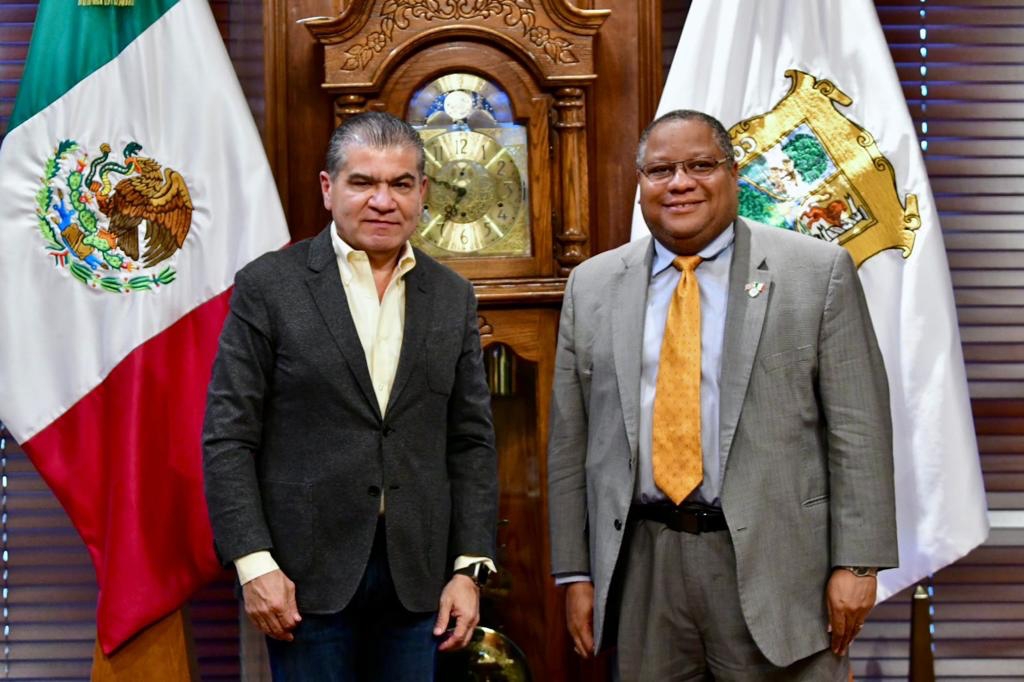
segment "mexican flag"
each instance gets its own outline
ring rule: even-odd
[[[691,5],[657,113],[691,108],[716,116],[730,131],[740,176],[740,214],[749,218],[843,245],[856,261],[887,370],[892,408],[899,568],[879,573],[880,601],[960,558],[985,541],[988,531],[986,504],[951,283],[939,219],[914,126],[873,4],[868,0],[774,0],[770,3],[736,0],[695,0]],[[633,238],[648,234],[639,211],[634,211]]]
[[[200,437],[208,381],[235,271],[254,258],[289,241],[285,221],[261,142],[206,0],[42,0],[9,132],[0,151],[0,230],[0,313],[5,334],[0,344],[0,416],[59,499],[88,547],[99,582],[98,639],[108,654],[144,627],[173,611],[218,572],[203,494]]]

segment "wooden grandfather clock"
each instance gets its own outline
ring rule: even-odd
[[[550,576],[546,451],[548,416],[559,310],[567,274],[591,253],[588,151],[595,128],[587,113],[587,100],[595,80],[594,39],[609,11],[580,9],[567,0],[354,0],[342,4],[339,16],[305,21],[305,26],[324,47],[325,90],[333,96],[335,123],[365,110],[387,111],[409,121],[421,134],[427,153],[428,199],[413,243],[473,281],[480,303],[480,325],[498,437],[500,489],[499,574],[485,593],[484,622],[512,639],[524,651],[535,680],[566,680],[578,676],[564,623],[563,604]]]

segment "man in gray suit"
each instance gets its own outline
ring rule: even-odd
[[[421,216],[426,187],[423,145],[414,129],[389,114],[371,113],[350,118],[333,133],[321,179],[324,206],[332,212],[333,223],[316,237],[258,259],[239,272],[210,386],[204,434],[204,457],[207,497],[218,554],[236,567],[247,614],[266,635],[274,680],[432,680],[436,650],[465,646],[479,618],[479,585],[493,566],[497,504],[496,452],[472,285],[407,243]]]
[[[897,565],[889,403],[885,372],[855,268],[844,248],[737,218],[738,177],[728,133],[717,120],[696,111],[674,111],[654,121],[642,134],[637,160],[641,210],[653,236],[596,256],[575,269],[566,286],[556,359],[548,469],[553,573],[566,588],[567,621],[577,652],[584,657],[617,640],[618,676],[629,681],[847,679],[849,646],[875,602],[877,570]],[[689,274],[695,274],[700,299],[690,329],[672,338],[692,341],[699,350],[690,378],[659,373],[659,361],[678,354],[668,343],[667,320]],[[695,425],[669,444],[666,452],[694,444],[697,476],[682,492],[665,493],[677,472],[653,462],[662,434],[688,422]],[[689,382],[694,399],[658,406],[657,393]]]

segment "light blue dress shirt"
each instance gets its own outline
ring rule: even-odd
[[[735,230],[730,226],[697,254],[703,259],[696,271],[700,295],[701,319],[701,439],[704,474],[703,483],[686,499],[718,505],[724,471],[724,460],[720,457],[719,444],[720,377],[728,298],[728,285]],[[648,287],[643,338],[640,389],[640,415],[638,451],[639,470],[634,502],[653,503],[668,500],[653,480],[652,454],[653,410],[662,341],[668,310],[682,273],[671,264],[676,255],[655,240],[651,276]]]

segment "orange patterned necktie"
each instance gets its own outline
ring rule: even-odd
[[[680,281],[670,305],[663,336],[654,401],[652,457],[654,482],[678,506],[703,480],[701,436],[701,412],[700,395],[701,373],[701,334],[699,288],[695,270],[702,260],[699,256],[677,256],[672,265],[681,271]]]

